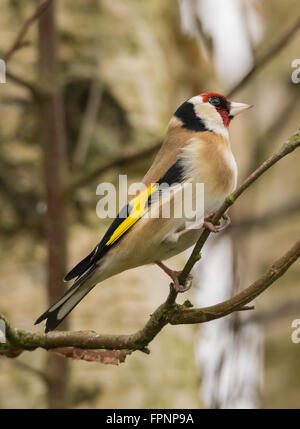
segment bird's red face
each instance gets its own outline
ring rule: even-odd
[[[229,127],[230,121],[238,114],[252,107],[251,105],[229,101],[226,97],[217,93],[212,92],[200,94],[203,103],[208,103],[214,107],[221,117],[223,121],[224,127]]]

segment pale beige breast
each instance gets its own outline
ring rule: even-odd
[[[229,141],[226,137],[208,132],[203,132],[200,137],[190,140],[189,144],[184,148],[183,153],[186,169],[191,179],[205,184],[205,192],[214,195],[226,196],[233,191],[236,185],[237,175],[237,168],[234,157],[231,150]]]

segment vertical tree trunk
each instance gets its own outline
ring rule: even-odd
[[[47,288],[49,303],[51,304],[61,296],[64,290],[63,280],[66,266],[66,235],[64,217],[64,210],[62,194],[62,181],[64,166],[64,149],[65,145],[63,104],[61,93],[57,79],[56,36],[55,9],[55,1],[53,0],[39,21],[39,78],[46,92],[40,99],[40,116],[42,131],[42,137],[44,149],[45,177],[47,208],[47,234],[48,256],[48,271]],[[49,408],[65,408],[67,404],[68,372],[68,364],[67,360],[49,353],[47,357],[46,372],[50,382],[48,388],[48,398]],[[59,327],[67,329],[67,321]]]

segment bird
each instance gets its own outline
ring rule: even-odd
[[[86,295],[99,283],[106,279],[126,270],[149,264],[157,264],[172,280],[172,284],[177,292],[183,292],[189,288],[191,283],[191,275],[182,286],[179,281],[180,271],[173,270],[162,262],[194,245],[205,227],[214,232],[220,231],[225,225],[214,226],[210,221],[212,216],[221,205],[226,197],[236,189],[238,169],[231,147],[228,130],[232,119],[239,114],[249,109],[252,105],[230,101],[222,95],[213,91],[194,96],[181,104],[175,112],[168,125],[165,138],[151,166],[142,180],[145,189],[131,199],[119,212],[96,247],[65,276],[65,281],[75,280],[64,295],[36,320],[35,325],[46,319],[45,333],[54,330]],[[168,195],[165,199],[169,202],[175,201],[176,190],[188,183],[194,186],[198,183],[204,183],[204,217],[199,220],[187,219],[184,215],[176,217],[173,210],[169,217],[160,216],[163,204],[161,196]],[[164,194],[164,184],[175,189],[174,193]],[[157,214],[149,217],[150,210]]]

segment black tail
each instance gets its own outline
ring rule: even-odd
[[[91,273],[95,270],[96,266],[94,265],[87,270],[82,276],[78,277],[71,287],[69,288],[63,296],[36,320],[35,324],[39,323],[46,319],[46,324],[45,331],[46,333],[56,328],[74,308],[90,291],[94,287],[96,283],[92,278]]]

